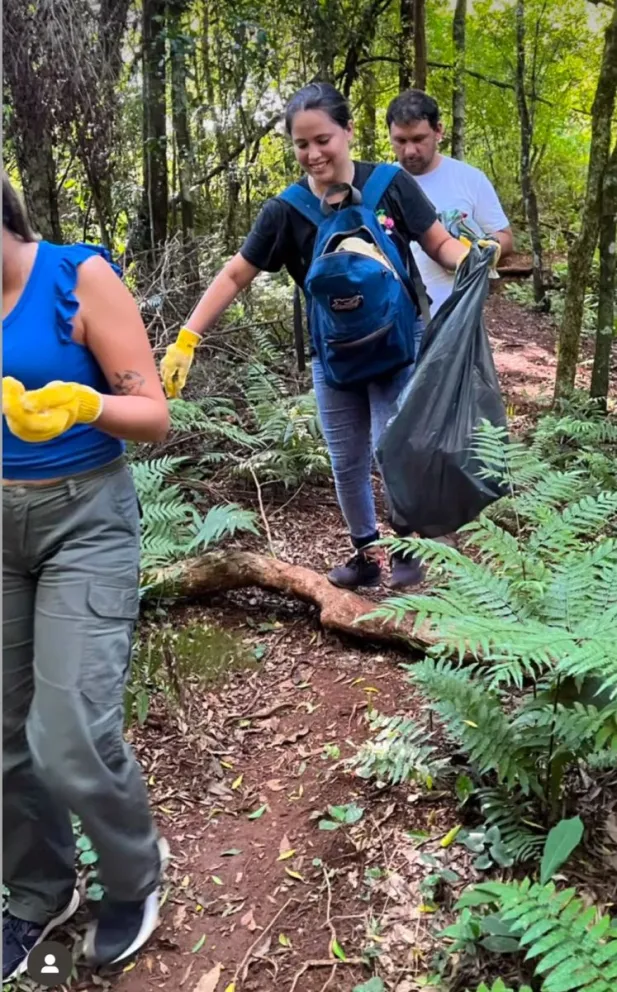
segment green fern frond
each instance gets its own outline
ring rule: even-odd
[[[533,807],[529,800],[504,789],[482,788],[478,792],[482,814],[487,825],[499,827],[501,840],[508,853],[517,862],[535,859],[539,857],[545,842],[545,832],[543,827],[535,822]]]
[[[208,548],[211,544],[220,542],[225,537],[231,537],[240,531],[249,532],[255,534],[259,533],[256,523],[256,514],[252,511],[246,510],[234,503],[212,506],[203,521],[197,526],[196,531],[188,547],[188,551],[192,551],[197,548]]]
[[[515,722],[506,715],[498,698],[473,677],[478,671],[478,666],[469,666],[463,669],[446,660],[425,659],[408,669],[410,680],[431,701],[431,707],[441,718],[446,734],[462,747],[480,774],[495,772],[499,781],[513,788],[519,787],[524,794],[540,790],[535,765],[535,754],[529,755],[521,744],[521,733]]]
[[[375,735],[365,742],[358,751],[347,763],[349,767],[355,769],[357,775],[363,778],[375,777],[381,782],[387,782],[395,785],[402,782],[419,781],[429,786],[440,779],[449,762],[436,756],[436,745],[430,742],[432,735],[427,733],[425,728],[407,717],[376,714],[370,717],[371,732]]]
[[[553,883],[542,886],[526,879],[521,882],[495,882],[478,885],[464,894],[457,904],[457,909],[469,906],[496,906],[504,922],[509,924],[512,935],[518,937],[521,947],[526,953],[526,960],[535,961],[535,974],[542,977],[541,992],[613,992],[617,981],[617,928],[609,916],[601,914],[596,907],[587,905],[577,894],[575,889],[558,890]]]
[[[484,983],[477,987],[476,992],[532,992],[531,988],[526,985],[521,985],[517,990],[510,986],[506,986],[504,982],[500,979],[497,979],[490,988]]]

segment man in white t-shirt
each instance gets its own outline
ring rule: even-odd
[[[441,154],[438,149],[444,133],[437,102],[422,91],[413,89],[404,92],[392,101],[388,107],[386,119],[393,149],[399,162],[414,178],[440,215],[457,210],[465,214],[490,238],[499,242],[502,258],[512,251],[513,245],[511,229],[492,184],[482,171],[466,163]],[[428,257],[415,241],[410,245],[422,280],[432,301],[431,310],[432,316],[451,292],[454,276]]]

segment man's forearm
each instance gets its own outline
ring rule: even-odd
[[[445,269],[451,272],[455,272],[457,264],[460,260],[467,252],[467,247],[460,241],[454,238],[450,238],[440,244],[435,260]]]

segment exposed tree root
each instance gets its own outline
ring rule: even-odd
[[[297,597],[318,607],[320,612],[320,621],[324,628],[355,637],[421,650],[433,645],[437,637],[426,623],[412,633],[413,618],[406,620],[399,625],[376,618],[359,621],[375,609],[375,603],[352,592],[336,588],[330,584],[325,576],[305,567],[290,564],[275,558],[249,552],[235,551],[209,552],[198,558],[164,570],[158,576],[175,595],[192,599],[218,592],[254,586]]]

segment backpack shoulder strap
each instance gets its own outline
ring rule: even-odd
[[[381,163],[376,166],[367,180],[362,190],[362,197],[363,205],[374,211],[377,209],[379,203],[392,181],[394,180],[400,169],[399,164]]]
[[[422,280],[413,254],[409,246],[407,267],[408,273],[415,292],[421,316],[424,322],[425,330],[431,320],[430,304],[426,289]]]
[[[401,167],[397,164],[389,163],[379,163],[369,177],[362,190],[363,204],[374,212],[389,186],[398,174]],[[428,325],[430,318],[430,307],[427,295],[410,248],[408,248],[406,270],[413,287],[424,323]]]
[[[280,194],[278,198],[286,202],[296,209],[301,215],[317,228],[325,218],[320,209],[320,203],[317,197],[306,188],[299,183],[294,183],[288,187]]]

